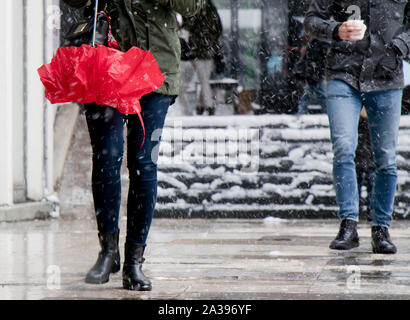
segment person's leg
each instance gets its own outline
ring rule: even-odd
[[[302,96],[301,97],[298,105],[298,109],[297,114],[302,115],[308,114],[308,107],[310,103],[310,99],[311,95],[312,94],[310,85],[307,82],[304,87]]]
[[[392,219],[393,206],[397,180],[396,151],[401,110],[401,104],[402,90],[391,90],[389,91],[369,93],[365,95],[365,106],[368,114],[370,134],[372,148],[374,155],[375,168],[376,172],[373,196],[371,201],[374,214],[374,220],[371,224],[382,226],[389,227]]]
[[[372,212],[371,205],[371,201],[373,194],[374,185],[375,181],[375,168],[371,167],[367,170],[365,179],[366,184],[367,192],[366,202],[365,202],[367,213],[366,211],[368,221],[372,221],[374,217]]]
[[[130,183],[128,196],[127,213],[127,234],[125,248],[125,259],[123,271],[123,285],[125,289],[134,290],[151,290],[151,282],[146,278],[141,269],[144,260],[143,256],[152,220],[157,198],[157,161],[159,153],[159,145],[166,115],[169,107],[174,97],[152,93],[141,98],[142,116],[146,130],[144,146],[140,147],[144,137],[143,131],[138,117],[133,115],[128,117],[127,153]]]
[[[211,88],[209,82],[212,70],[213,62],[212,60],[193,60],[198,79],[200,83],[201,87],[199,101],[199,107],[205,108],[207,110],[212,113],[214,110],[214,102]]]
[[[118,232],[118,220],[121,201],[121,178],[120,173],[123,157],[124,148],[123,127],[123,115],[113,108],[91,104],[86,104],[86,118],[93,152],[92,187],[98,230],[103,233],[114,233]]]
[[[184,111],[184,114],[188,115],[192,115],[192,111],[187,98],[187,91],[194,76],[195,71],[191,61],[181,61],[181,66],[180,87],[180,93],[178,97],[178,99],[182,106]]]
[[[130,241],[145,245],[151,223],[156,202],[157,190],[157,161],[159,153],[159,145],[164,124],[167,112],[173,97],[153,93],[145,96],[141,99],[142,115],[145,127],[145,140],[144,145],[140,148],[144,135],[139,119],[137,115],[130,115],[128,119],[127,149],[127,154],[130,184],[129,188],[127,208],[127,241]]]
[[[85,105],[87,123],[93,152],[92,189],[101,249],[95,264],[87,274],[85,281],[88,283],[101,284],[109,281],[110,273],[114,273],[120,270],[120,256],[118,247],[119,234],[118,221],[121,199],[121,184],[120,173],[123,156],[123,116],[115,109],[109,107],[92,104]]]
[[[354,160],[357,143],[358,129],[358,124],[362,102],[360,93],[342,81],[335,80],[328,82],[327,107],[334,156],[333,161],[333,181],[336,194],[336,200],[339,207],[339,211],[338,215],[341,221],[340,229],[338,234],[331,244],[329,248],[344,250],[350,249],[359,245],[359,240],[356,228],[358,220],[359,202],[356,172],[355,164]]]
[[[322,113],[326,114],[327,112],[327,95],[325,89],[324,80],[320,81],[314,86],[314,91],[317,101],[317,103],[321,106],[322,110]]]
[[[388,230],[391,223],[397,179],[396,150],[401,109],[402,90],[390,90],[386,91],[372,92],[365,95],[365,105],[368,115],[370,130],[371,143],[374,154],[374,160],[376,173],[371,201],[371,206],[373,214],[372,225],[372,247],[374,253],[396,253],[397,249],[391,240]]]
[[[361,168],[356,165],[356,169],[357,185],[358,189],[359,207],[359,218],[360,216],[362,211],[361,208],[362,207],[361,205],[362,203],[361,198],[362,194],[361,191],[363,185],[364,169]]]
[[[347,218],[353,220],[358,221],[358,195],[357,182],[354,159],[358,136],[358,124],[362,101],[359,93],[344,82],[335,80],[337,81],[330,81],[328,85],[328,100],[327,108],[334,156],[333,161],[333,176],[337,202],[340,208],[339,214],[339,218],[343,219]]]

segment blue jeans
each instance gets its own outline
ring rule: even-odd
[[[342,81],[333,80],[328,82],[327,97],[327,109],[329,120],[334,157],[333,162],[333,177],[337,203],[339,207],[339,218],[358,221],[359,201],[357,182],[354,160],[358,137],[358,123],[362,105],[366,108],[369,123],[371,144],[374,157],[374,164],[376,171],[374,186],[370,201],[371,208],[374,218],[371,224],[389,227],[391,222],[397,179],[396,150],[401,109],[402,90],[393,90],[362,93]]]
[[[321,106],[323,114],[324,113],[326,113],[326,94],[324,86],[324,81],[319,81],[318,83],[311,85],[307,83],[304,88],[304,90],[299,102],[297,114],[308,114],[308,108],[311,102],[312,98],[312,97],[316,97],[317,104]]]
[[[141,98],[142,115],[146,132],[144,145],[141,147],[144,136],[138,115],[127,115],[127,162],[129,173],[129,186],[127,208],[127,241],[145,245],[151,225],[157,197],[157,162],[161,132],[164,125],[166,115],[173,98],[174,97],[152,93]],[[121,168],[124,150],[124,115],[112,107],[99,106],[94,104],[85,104],[87,123],[91,140],[93,154],[92,189],[98,229],[102,233],[108,233],[119,232],[118,223],[121,200]]]

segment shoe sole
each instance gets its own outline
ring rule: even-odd
[[[111,271],[106,278],[99,279],[91,278],[87,278],[85,279],[85,283],[92,284],[104,284],[108,282],[109,282],[109,278],[111,273],[114,274],[120,271],[120,264],[114,264]]]
[[[134,282],[129,278],[124,278],[123,281],[123,288],[127,290],[136,291],[150,291],[152,290],[152,286],[141,286],[141,284],[136,282]]]
[[[377,248],[373,245],[373,242],[372,245],[372,252],[375,254],[395,254],[397,253],[397,249],[395,250],[384,250]]]
[[[92,284],[103,284],[109,282],[109,277],[102,279],[87,278],[85,279],[85,283]]]
[[[330,245],[329,248],[335,250],[348,250],[359,247],[360,246],[360,242],[359,241],[355,242],[352,246],[344,246]]]

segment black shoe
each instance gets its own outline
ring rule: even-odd
[[[210,116],[215,115],[215,108],[214,107],[210,107],[208,108],[207,109],[209,117]]]
[[[198,105],[196,108],[197,115],[202,115],[204,113],[205,109],[205,107],[203,106]]]
[[[348,250],[359,246],[359,237],[357,231],[357,222],[349,219],[344,219],[341,223],[339,232],[336,237],[331,243],[329,247],[332,249],[341,250]]]
[[[97,260],[95,264],[87,274],[85,281],[86,283],[97,284],[102,284],[108,282],[110,274],[118,272],[120,269],[120,255],[118,245],[119,233],[99,233],[99,240],[101,248]]]
[[[393,244],[389,234],[388,228],[387,227],[379,226],[372,226],[372,249],[373,253],[390,254],[394,254],[398,251],[397,250],[396,246]]]
[[[125,259],[123,267],[123,288],[128,290],[143,291],[151,291],[152,289],[151,281],[146,277],[142,271],[142,265],[145,260],[143,256],[145,250],[145,246],[129,242],[125,242]]]

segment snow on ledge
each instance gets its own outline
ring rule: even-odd
[[[300,126],[328,126],[328,119],[326,115],[314,115],[316,116],[308,115],[299,116],[289,115],[264,115],[260,116],[250,115],[233,115],[231,116],[181,116],[169,117],[166,119],[165,126],[178,127],[225,127],[229,126],[252,127],[257,127],[283,124],[294,129]]]
[[[328,127],[329,124],[327,115],[323,114],[313,115],[303,115],[266,114],[262,115],[242,115],[220,116],[207,116],[203,115],[199,116],[171,116],[166,118],[165,126],[170,127],[225,127],[229,126],[254,127],[284,125],[290,128],[299,128],[315,126],[321,126]],[[410,128],[410,115],[401,115],[400,126],[402,128]]]

